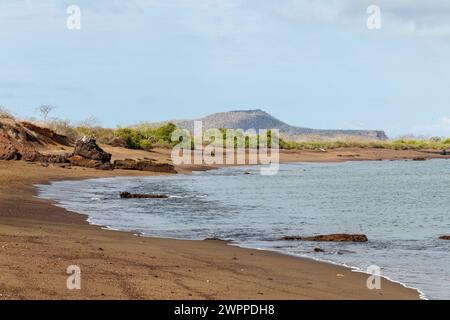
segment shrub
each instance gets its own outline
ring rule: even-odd
[[[147,139],[141,139],[138,144],[140,149],[148,151],[152,149],[153,147],[152,143]]]
[[[0,106],[0,118],[3,119],[14,119],[14,116],[12,114],[6,107]]]
[[[114,136],[119,138],[123,140],[126,144],[126,148],[127,147],[131,149],[139,149],[140,147],[140,143],[143,138],[137,131],[130,128],[120,128],[114,131]]]
[[[68,120],[56,119],[52,119],[52,120],[46,123],[46,126],[58,134],[66,136],[71,140],[75,140],[79,138],[79,134],[76,129],[72,126]]]
[[[115,136],[114,134],[114,130],[112,129],[99,127],[99,126],[94,127],[84,126],[79,126],[75,128],[75,129],[79,137],[86,136],[95,138],[99,143],[106,144],[112,144]]]
[[[168,147],[172,146],[178,142],[171,142],[172,134],[176,128],[175,124],[170,123],[159,127],[155,127],[144,123],[137,126],[133,128],[120,128],[113,131],[113,141],[123,141],[128,149],[129,148],[134,149],[151,150],[155,145],[164,147]]]

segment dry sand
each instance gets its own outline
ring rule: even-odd
[[[69,212],[54,205],[49,201],[36,198],[33,184],[61,180],[124,175],[128,176],[150,174],[141,172],[123,171],[110,172],[79,168],[44,167],[39,164],[0,161],[0,299],[419,299],[416,291],[386,280],[382,280],[382,290],[368,290],[366,286],[367,275],[353,272],[348,268],[261,251],[238,248],[219,241],[186,241],[139,237],[129,233],[104,230],[99,227],[88,225],[85,216]],[[370,149],[341,149],[324,153],[315,151],[283,152],[281,161],[322,161],[326,162],[351,160],[404,159],[419,157],[440,157],[419,152]],[[170,153],[166,150],[158,150],[154,152],[132,151],[116,148],[107,148],[115,158],[152,158],[166,162]],[[78,265],[82,272],[82,290],[69,291],[66,287],[66,268],[70,265]],[[191,167],[177,168],[183,172],[206,167]]]

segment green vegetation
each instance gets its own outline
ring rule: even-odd
[[[403,139],[383,141],[345,140],[322,141],[318,142],[298,142],[286,141],[280,138],[280,149],[293,150],[327,149],[348,148],[376,148],[383,149],[406,150],[421,150],[425,149],[436,150],[443,150],[450,149],[450,139],[442,140],[437,141],[433,139]]]
[[[417,139],[409,138],[383,141],[379,140],[372,140],[350,139],[334,140],[312,141],[304,141],[298,142],[290,141],[280,138],[279,141],[280,149],[289,150],[313,150],[326,149],[349,148],[374,148],[383,149],[406,150],[422,150],[426,149],[435,150],[445,150],[450,149],[450,138],[446,139],[442,139],[438,137],[434,137],[429,139]],[[270,146],[272,137],[270,129],[267,133],[267,146]],[[245,147],[249,148],[249,137],[245,137]],[[226,138],[226,129],[220,129],[222,130],[224,142]],[[262,137],[257,134],[258,147]],[[237,138],[235,138],[235,148],[237,144]]]
[[[177,127],[173,124],[170,123],[159,127],[151,126],[147,124],[141,124],[135,127],[130,127],[114,129],[109,129],[98,127],[93,127],[81,126],[75,128],[79,136],[91,136],[96,138],[98,142],[110,145],[126,147],[132,149],[152,150],[151,149],[156,146],[163,147],[168,147],[172,146],[171,137],[173,132]]]
[[[257,134],[252,136],[248,135],[244,135],[244,131],[235,131],[233,140],[234,142],[234,148],[238,147],[238,141],[244,141],[244,145],[247,150],[250,146],[253,148],[259,148],[262,141],[265,141],[264,145],[270,148],[272,141],[272,131],[268,129],[265,135]],[[227,129],[222,128],[218,130],[220,130],[222,134],[223,144],[224,147],[227,147]],[[212,143],[214,141],[209,141],[205,137],[204,142]]]
[[[157,127],[145,123],[132,127],[126,127],[114,129],[104,128],[98,125],[86,123],[76,126],[72,126],[69,121],[63,120],[55,119],[46,123],[47,126],[59,134],[65,135],[74,140],[84,136],[94,137],[99,143],[104,144],[129,148],[134,149],[150,150],[156,146],[163,147],[170,147],[176,144],[171,141],[172,134],[177,127],[171,123]]]

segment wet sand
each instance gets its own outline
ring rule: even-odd
[[[0,161],[0,299],[418,299],[420,295],[416,291],[383,279],[382,290],[368,290],[366,286],[367,275],[354,272],[344,267],[262,251],[238,248],[219,241],[187,241],[140,237],[130,233],[106,230],[86,223],[86,216],[70,212],[55,206],[49,201],[36,198],[34,184],[59,180],[91,178],[95,177],[148,175],[153,173],[126,171],[102,171],[80,168],[65,168],[20,162]],[[283,152],[280,160],[287,162],[328,162],[353,160],[406,159],[418,157],[441,157],[418,152],[369,149],[340,149],[324,153],[319,151]],[[115,159],[147,157],[167,161],[169,154],[168,150],[157,150],[151,153],[107,147]],[[81,290],[70,291],[66,287],[68,265],[77,265],[81,268],[82,286]],[[180,172],[188,172],[193,169],[209,169],[201,166],[177,168]]]

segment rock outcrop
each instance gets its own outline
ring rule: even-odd
[[[14,145],[8,142],[4,142],[4,138],[0,137],[0,160],[20,160],[22,159],[22,155],[14,146]]]
[[[110,162],[112,155],[104,151],[96,142],[95,138],[90,138],[85,136],[76,142],[74,152],[74,156],[84,157],[83,158],[100,162],[102,164]]]
[[[70,163],[70,158],[74,155],[72,154],[67,154],[69,153],[61,154],[50,154],[48,155],[40,153],[36,151],[34,151],[24,154],[22,160],[29,162],[39,162],[55,164],[61,164]]]
[[[114,169],[130,170],[147,171],[153,172],[172,173],[177,173],[173,165],[166,163],[159,163],[154,161],[148,160],[140,160],[126,159],[124,160],[118,160],[114,161]]]
[[[97,169],[104,170],[113,170],[113,167],[110,161],[112,156],[111,154],[104,151],[96,142],[94,138],[83,137],[76,142],[73,155],[69,159],[70,165]]]
[[[50,129],[41,127],[25,122],[20,122],[10,118],[2,118],[0,121],[0,160],[21,160],[34,161],[34,159],[45,157],[39,152],[47,149],[49,145],[57,146],[62,145],[66,146],[70,143],[67,137],[57,134]]]
[[[77,155],[73,155],[73,156],[69,158],[69,163],[70,161],[71,165],[76,166],[90,168],[99,168],[103,166],[104,165],[106,165],[100,161],[86,158]],[[111,167],[111,165],[107,163],[105,164],[110,166],[108,167]]]
[[[319,241],[326,242],[367,242],[368,240],[367,236],[362,234],[332,234],[328,235],[320,235],[308,237],[303,237],[289,236],[281,238],[281,240],[290,241],[316,241],[321,242]]]
[[[38,135],[40,140],[45,143],[54,145],[58,144],[66,146],[72,146],[74,142],[74,141],[67,137],[68,136],[58,134],[49,128],[41,127],[32,123],[26,122],[21,122],[21,125],[37,135]]]

